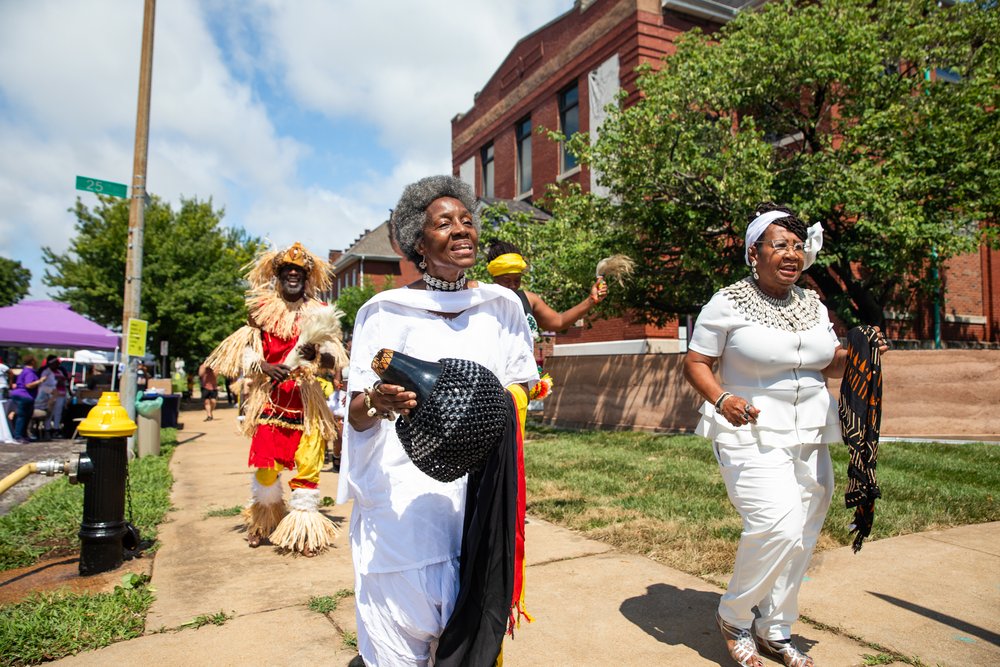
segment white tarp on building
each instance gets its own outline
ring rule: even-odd
[[[589,100],[589,119],[590,137],[592,144],[597,141],[601,125],[607,117],[606,106],[614,101],[620,89],[619,73],[620,69],[618,53],[604,62],[596,69],[590,72],[588,78]],[[598,185],[599,174],[593,168],[590,172],[590,182],[591,192],[598,196],[607,197],[610,193],[608,188]]]

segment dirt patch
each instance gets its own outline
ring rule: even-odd
[[[0,606],[19,602],[32,593],[53,591],[62,589],[77,593],[100,593],[109,592],[122,583],[123,576],[133,573],[151,575],[153,564],[153,555],[127,560],[120,567],[110,571],[85,577],[79,574],[79,555],[50,558],[29,566],[0,572]]]

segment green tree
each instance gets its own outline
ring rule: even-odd
[[[569,210],[570,205],[582,201],[577,198],[562,198],[560,206],[561,214],[543,222],[524,212],[512,212],[502,201],[481,210],[482,228],[480,235],[480,260],[468,273],[469,278],[489,282],[493,281],[486,268],[485,255],[490,243],[495,240],[511,242],[519,248],[530,266],[522,281],[524,288],[543,296],[547,304],[558,311],[566,310],[579,303],[589,291],[595,280],[595,268],[601,258],[617,252],[615,235],[610,233],[604,219]],[[625,293],[613,286],[607,299],[598,307],[603,315],[622,314]],[[537,204],[545,205],[547,199]]]
[[[0,256],[0,307],[16,304],[28,293],[30,288],[31,272],[17,260],[13,260]]]
[[[194,368],[217,344],[245,320],[243,266],[253,259],[262,242],[241,230],[221,226],[223,211],[213,209],[211,201],[200,202],[196,199],[182,199],[177,211],[154,195],[146,208],[140,317],[149,321],[150,341],[168,340],[171,356],[183,358]],[[42,282],[57,289],[56,297],[105,326],[120,330],[122,316],[129,208],[127,202],[103,197],[92,211],[78,200],[74,210],[77,217],[76,232],[66,253],[58,254],[43,247],[44,260],[48,266]]]
[[[392,276],[386,275],[383,280],[381,288],[377,287],[374,280],[368,275],[363,278],[361,284],[341,289],[335,304],[344,314],[341,320],[342,330],[348,335],[352,334],[356,318],[357,312],[365,303],[379,292],[394,287],[394,282]]]
[[[570,231],[604,224],[616,248],[637,258],[637,274],[626,296],[627,302],[657,323],[675,313],[694,312],[718,288],[746,274],[741,241],[755,203],[769,200],[788,205],[809,223],[822,222],[826,233],[824,250],[808,274],[845,322],[881,322],[884,307],[903,306],[917,295],[929,295],[941,288],[935,272],[949,258],[998,241],[997,215],[1000,192],[1000,13],[995,2],[938,3],[930,0],[829,0],[821,3],[786,1],[743,12],[711,38],[696,31],[683,35],[659,72],[645,71],[638,82],[643,96],[635,106],[613,109],[593,147],[583,134],[571,139],[570,148],[599,173],[612,194],[607,200],[567,190],[557,195],[552,209]]]

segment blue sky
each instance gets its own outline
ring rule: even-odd
[[[405,184],[430,173],[450,173],[450,119],[470,108],[474,97],[519,38],[573,7],[569,0],[161,0],[157,5],[147,190],[175,203],[182,196],[210,199],[226,211],[225,223],[284,244],[299,239],[317,253],[348,246],[361,232],[382,222]],[[33,274],[31,298],[46,298],[41,246],[64,252],[74,232],[75,218],[68,212],[78,196],[89,206],[97,202],[93,195],[74,190],[77,174],[127,184],[131,179],[143,0],[33,0],[0,2],[0,255],[21,261]]]

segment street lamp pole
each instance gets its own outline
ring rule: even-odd
[[[125,369],[120,382],[121,401],[128,413],[130,419],[135,420],[136,386],[138,359],[128,358],[127,343],[129,322],[140,315],[143,259],[144,225],[144,209],[147,195],[146,186],[146,172],[147,164],[155,8],[155,0],[145,0],[142,39],[133,171],[128,234],[122,330],[124,339],[122,347]]]

